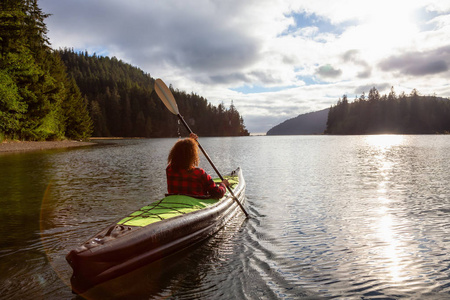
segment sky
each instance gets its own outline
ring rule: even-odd
[[[46,20],[49,39],[54,49],[67,47],[101,56],[115,57],[141,69],[154,78],[159,78],[176,89],[202,96],[215,105],[223,102],[227,108],[232,102],[240,113],[248,130],[253,134],[264,133],[277,124],[302,114],[327,108],[334,104],[345,94],[352,101],[375,86],[381,94],[388,94],[392,86],[397,94],[404,92],[408,95],[414,88],[422,95],[435,95],[450,98],[450,1],[432,0],[245,0],[40,0],[39,5],[45,13],[52,14]]]

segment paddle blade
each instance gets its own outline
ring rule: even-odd
[[[165,105],[173,114],[178,115],[179,113],[178,107],[173,95],[170,90],[166,85],[161,79],[156,79],[154,88],[159,97]]]

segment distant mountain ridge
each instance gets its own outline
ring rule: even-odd
[[[325,132],[326,126],[328,116],[329,108],[318,111],[304,114],[287,120],[275,126],[268,131],[266,135],[304,135],[321,134]]]

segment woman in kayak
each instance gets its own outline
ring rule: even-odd
[[[190,138],[182,139],[176,142],[169,154],[168,159],[168,165],[166,169],[168,194],[179,194],[197,197],[207,197],[219,199],[225,194],[226,188],[229,184],[227,180],[223,180],[221,183],[217,184],[213,181],[210,175],[206,173],[203,169],[198,167],[199,163],[199,150],[197,141],[198,135],[191,133]]]

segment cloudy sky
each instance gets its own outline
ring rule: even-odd
[[[228,107],[232,101],[241,114],[248,129],[253,133],[263,133],[283,121],[301,114],[327,108],[345,94],[351,100],[375,86],[382,94],[387,94],[392,85],[398,95],[402,92],[409,94],[414,87],[422,94],[450,97],[450,1],[432,0],[248,0],[40,0],[39,4],[45,13],[53,14],[46,21],[52,46],[56,49],[66,47],[117,58],[140,68],[155,78],[161,78],[178,89],[199,94],[215,105],[223,102]]]

